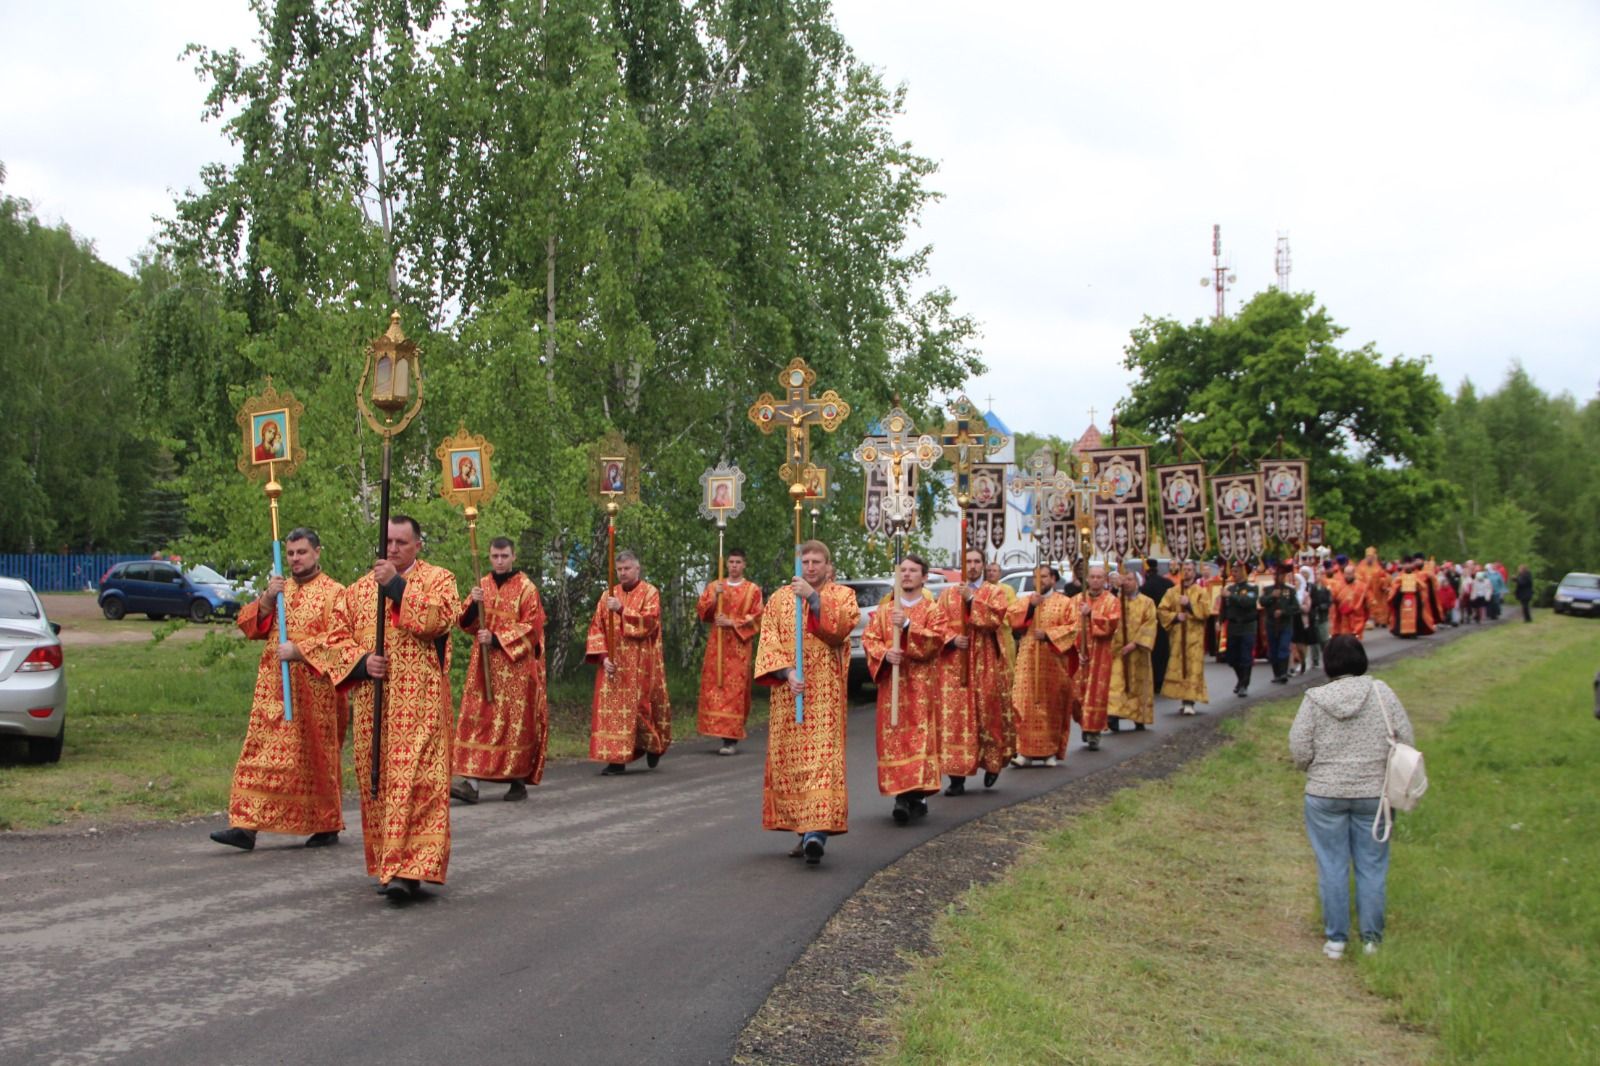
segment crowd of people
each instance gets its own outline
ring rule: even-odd
[[[1237,696],[1247,693],[1254,659],[1266,658],[1278,685],[1319,662],[1330,642],[1385,623],[1400,637],[1424,636],[1455,619],[1449,604],[1458,569],[1413,556],[1386,568],[1375,557],[1233,568],[1225,581],[1213,566],[1184,562],[1164,576],[1152,560],[1119,568],[1087,564],[1081,587],[1047,564],[1034,569],[1032,590],[1018,595],[980,551],[971,550],[937,597],[928,589],[929,564],[913,554],[898,564],[898,587],[865,624],[860,641],[877,688],[877,784],[895,824],[926,817],[931,796],[962,797],[971,778],[992,789],[1007,769],[1060,765],[1075,723],[1089,752],[1124,727],[1150,727],[1158,692],[1189,716],[1210,700],[1204,670],[1208,654],[1234,664]],[[335,844],[341,831],[340,752],[347,731],[353,736],[367,870],[382,895],[404,902],[445,881],[450,853],[450,803],[480,803],[484,783],[504,783],[503,800],[522,801],[543,773],[548,733],[543,607],[536,585],[515,568],[514,545],[503,536],[490,543],[490,571],[461,598],[454,575],[421,559],[422,530],[410,516],[395,516],[387,529],[388,554],[348,588],[322,573],[316,532],[297,528],[285,539],[289,575],[274,578],[237,619],[245,635],[264,642],[243,750],[233,777],[228,826],[211,834],[219,843],[250,850],[260,832],[304,834],[310,847]],[[793,835],[792,855],[814,865],[848,825],[845,749],[850,644],[862,612],[853,590],[835,581],[829,546],[814,539],[799,546],[800,575],[768,596],[746,576],[743,551],[728,552],[726,577],[707,584],[697,608],[708,631],[700,677],[697,731],[733,756],[745,735],[753,685],[771,690],[762,815],[764,828]],[[617,582],[598,598],[588,630],[585,655],[594,668],[589,756],[607,777],[625,774],[638,759],[654,769],[674,741],[661,634],[661,598],[631,551],[616,558]],[[472,638],[460,704],[451,698],[451,634],[457,627]],[[274,621],[279,598],[285,603],[288,640],[278,641]],[[1468,563],[1458,579],[1469,584],[1497,571]],[[285,714],[281,677],[288,676],[294,717]]]

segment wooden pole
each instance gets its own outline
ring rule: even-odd
[[[971,640],[971,629],[968,604],[964,594],[958,599],[963,635],[968,639],[967,647],[962,649],[960,683],[963,688],[970,686]],[[960,519],[960,562],[961,580],[964,586],[967,581],[965,577],[965,560],[968,549],[968,521],[965,505],[962,503]]]
[[[272,530],[273,564],[273,575],[279,577],[283,576],[278,500],[283,488],[275,479],[275,464],[269,463],[268,481],[265,486],[265,492],[268,497]],[[289,722],[293,721],[290,671],[288,662],[280,660],[280,668],[284,721]],[[286,614],[286,592],[276,597],[275,611],[278,635],[280,644],[288,641]]]
[[[476,534],[477,509],[469,505],[465,510],[469,539],[469,546],[474,569],[474,587],[481,587],[481,569]],[[494,702],[489,657],[489,645],[480,645],[479,649],[484,701],[490,704]],[[489,617],[490,595],[486,592],[479,614],[479,624],[481,630],[492,630]]]
[[[714,652],[716,664],[716,681],[719,693],[723,685],[723,628],[718,622],[721,612],[724,575],[724,521],[719,514],[718,527],[718,585],[715,600],[714,628],[716,647]]]
[[[613,500],[607,503],[608,517],[608,597],[619,594],[615,554],[615,517],[617,505]],[[615,631],[615,612],[611,612],[608,607],[605,631],[607,650],[607,658],[615,664],[618,637]]]
[[[375,798],[379,794],[382,760],[382,725],[385,689],[384,680],[378,679],[373,682],[373,712],[371,742],[370,795]],[[387,557],[387,529],[390,511],[391,453],[392,437],[385,432],[382,456],[380,492],[380,524],[377,557],[381,559]],[[386,623],[387,613],[383,588],[378,587],[374,653],[382,658],[385,651]]]
[[[891,612],[892,646],[895,651],[901,650],[901,627],[893,624],[892,611],[899,607],[902,593],[900,566],[903,545],[902,536],[897,530],[895,534],[895,562]],[[898,726],[898,715],[900,683],[899,663],[891,663],[891,726]]]
[[[804,682],[804,634],[806,619],[806,604],[804,599],[795,596],[795,661],[792,673],[794,679]],[[790,492],[794,502],[794,539],[795,543],[794,576],[798,580],[802,575],[801,554],[800,550],[803,501],[805,493],[804,485],[798,482],[790,486]],[[795,720],[798,725],[803,722],[804,692],[795,692]]]

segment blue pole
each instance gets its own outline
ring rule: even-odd
[[[805,624],[805,600],[795,595],[795,663],[792,676],[803,683],[804,679],[803,659],[804,645],[803,641]],[[803,693],[797,692],[795,696],[795,720],[797,724],[803,723]],[[797,579],[801,577],[801,552],[797,543],[794,564],[794,575]]]
[[[289,662],[280,659],[284,717],[285,722],[293,721]],[[280,644],[288,641],[286,617],[285,593],[276,597],[276,612],[278,635]],[[273,540],[273,576],[282,577],[282,554],[280,541]]]

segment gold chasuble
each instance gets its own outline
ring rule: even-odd
[[[755,639],[761,622],[763,598],[760,587],[746,579],[737,585],[722,581],[720,613],[733,621],[733,627],[716,627],[715,622],[719,612],[717,590],[719,582],[708,583],[697,604],[697,612],[701,620],[713,626],[708,635],[699,691],[697,730],[701,735],[731,740],[745,739],[746,723],[751,704],[751,673]],[[717,684],[720,658],[721,684]]]
[[[861,637],[869,671],[877,686],[877,735],[878,783],[881,794],[892,796],[938,791],[940,782],[939,750],[940,656],[946,637],[941,610],[925,589],[911,606],[900,604],[910,624],[900,633],[900,646],[904,656],[900,664],[897,722],[891,712],[893,698],[892,667],[884,656],[893,648],[893,596],[881,602]]]
[[[1097,596],[1084,592],[1073,598],[1071,616],[1075,631],[1073,637],[1079,653],[1076,693],[1077,703],[1074,718],[1084,733],[1097,733],[1106,730],[1112,665],[1114,655],[1113,638],[1119,628],[1121,616],[1120,597],[1104,591]],[[1082,620],[1079,613],[1084,603],[1091,605],[1092,612],[1087,624],[1087,634],[1078,631]]]
[[[1394,636],[1406,638],[1431,635],[1434,631],[1430,607],[1431,592],[1426,577],[1419,573],[1403,573],[1395,576],[1392,585],[1393,590],[1389,605],[1390,609],[1390,629]]]
[[[1360,580],[1349,582],[1339,578],[1329,584],[1333,599],[1331,610],[1331,635],[1352,635],[1363,641],[1368,615],[1368,597],[1367,586]]]
[[[794,693],[778,674],[793,668],[795,652],[795,596],[789,585],[776,589],[764,607],[754,669],[756,683],[770,687],[769,730],[763,790],[762,828],[800,833],[824,831],[836,836],[848,830],[848,815],[845,746],[848,705],[847,688],[850,636],[860,616],[854,590],[830,582],[819,590],[820,612],[807,611],[803,643],[804,702],[802,723],[795,723]]]
[[[964,602],[962,586],[947,587],[940,595],[939,604],[945,627],[946,644],[941,659],[941,690],[939,714],[940,771],[958,777],[972,776],[980,769],[998,774],[1016,753],[1017,736],[1015,716],[1012,709],[1012,671],[1005,645],[1012,643],[1005,617],[1011,603],[1008,586],[985,582],[979,585],[971,601]],[[964,652],[952,642],[964,632],[971,638],[967,686],[961,683]],[[964,610],[966,625],[961,624]]]
[[[1112,662],[1109,690],[1108,715],[1147,725],[1154,721],[1153,705],[1154,691],[1151,653],[1155,643],[1157,628],[1157,609],[1153,599],[1140,593],[1122,598],[1120,617],[1113,639]],[[1121,650],[1130,643],[1136,646],[1124,655]]]
[[[328,676],[338,657],[329,651],[327,641],[335,604],[344,587],[323,573],[302,584],[286,576],[284,590],[288,637],[307,660],[289,663],[293,721],[285,721],[275,611],[262,611],[257,600],[244,605],[236,624],[248,639],[264,641],[244,743],[233,777],[229,807],[230,826],[292,835],[342,831],[340,751],[346,729],[346,704]]]
[[[1019,596],[1007,611],[1010,628],[1020,635],[1012,691],[1012,701],[1016,717],[1017,753],[1026,758],[1064,757],[1069,730],[1068,719],[1077,660],[1073,640],[1076,630],[1070,598],[1054,591],[1034,606],[1034,594]],[[1036,640],[1036,632],[1046,633],[1047,640]]]
[[[443,884],[450,854],[449,798],[453,709],[449,678],[451,652],[449,636],[459,614],[459,597],[452,573],[419,559],[404,576],[405,586],[399,605],[385,599],[387,677],[384,684],[379,795],[371,797],[369,784],[373,712],[373,685],[351,677],[375,645],[377,585],[370,572],[348,587],[335,606],[332,636],[341,657],[334,675],[349,688],[367,870],[383,884],[400,877]]]
[[[495,781],[523,781],[536,785],[543,775],[548,735],[548,713],[544,648],[545,613],[536,585],[519,570],[498,585],[492,572],[482,577],[483,609],[469,602],[461,614],[460,627],[474,637],[455,734],[453,770],[456,775]],[[486,620],[495,640],[487,650],[493,702],[484,702],[482,657],[486,649],[477,638]]]
[[[1208,703],[1209,699],[1204,671],[1206,620],[1211,611],[1209,590],[1197,582],[1186,586],[1179,583],[1165,593],[1157,610],[1157,621],[1169,634],[1171,650],[1161,695],[1186,702]],[[1179,602],[1186,594],[1191,603],[1186,611]]]
[[[1374,549],[1369,548],[1365,557],[1355,564],[1356,578],[1365,586],[1367,606],[1366,615],[1379,626],[1388,627],[1390,623],[1390,577],[1379,560]]]
[[[671,720],[661,639],[661,609],[658,589],[642,579],[629,591],[615,585],[599,599],[589,628],[586,647],[586,659],[597,666],[592,704],[590,760],[611,764],[628,763],[646,754],[663,755],[671,743]],[[607,654],[606,627],[611,625],[616,673],[608,678],[602,663]],[[614,595],[623,602],[620,615],[607,610],[606,599]]]

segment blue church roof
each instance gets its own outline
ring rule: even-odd
[[[991,429],[995,429],[1008,436],[1013,436],[1012,432],[1007,424],[991,409],[983,413],[983,417],[986,423]]]

